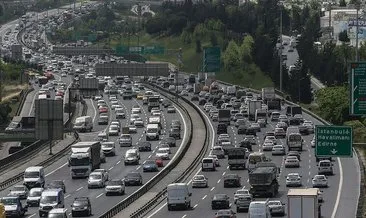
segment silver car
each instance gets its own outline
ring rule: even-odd
[[[106,180],[102,172],[93,172],[89,175],[88,182],[88,189],[96,187],[97,188],[103,188],[105,185]]]
[[[325,175],[315,175],[313,179],[312,180],[312,185],[314,188],[317,187],[328,187],[328,181]]]
[[[42,188],[32,188],[30,191],[26,202],[28,206],[39,206],[39,202],[40,202],[41,195],[44,189]]]
[[[273,145],[272,151],[272,155],[285,155],[286,153],[285,149],[283,145],[275,145],[274,147]]]
[[[29,191],[27,187],[23,185],[16,185],[10,190],[10,194],[9,192],[8,196],[15,197],[19,197],[21,199],[27,199]]]
[[[279,200],[272,200],[267,202],[269,203],[267,204],[270,209],[271,213],[271,215],[284,216],[285,214],[285,207],[283,203]]]
[[[286,178],[286,185],[287,187],[292,186],[297,187],[302,186],[301,176],[297,173],[289,173]]]
[[[108,183],[105,188],[106,194],[107,196],[111,194],[115,194],[124,195],[125,193],[125,186],[124,181],[123,181],[119,179],[115,179],[108,182]]]
[[[285,163],[285,168],[296,167],[296,168],[300,167],[300,163],[296,156],[288,156],[287,158],[286,156]]]
[[[193,177],[192,182],[192,188],[197,188],[201,187],[206,188],[208,187],[208,179],[203,175],[197,175]]]

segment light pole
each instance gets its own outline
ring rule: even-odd
[[[283,80],[282,82],[283,78],[282,80],[283,74],[282,76],[283,72],[283,68],[282,63],[283,65],[282,49],[282,12],[283,2],[281,1],[279,1],[278,4],[280,8],[280,90],[282,93]]]
[[[358,43],[359,39],[358,37],[359,25],[359,17],[360,3],[358,0],[356,3],[356,57],[355,57],[357,62],[358,61],[359,61]]]

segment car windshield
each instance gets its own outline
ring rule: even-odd
[[[147,160],[145,163],[145,165],[155,165],[155,161],[151,160]]]
[[[296,179],[300,177],[297,175],[291,175],[291,174],[287,176],[289,180],[290,179]]]
[[[317,175],[313,178],[316,180],[321,180],[326,179],[325,176],[321,175]]]
[[[102,145],[103,147],[112,148],[114,147],[114,143],[103,143]]]
[[[42,196],[40,200],[40,203],[44,204],[55,203],[57,202],[57,196]]]
[[[73,206],[83,206],[88,204],[87,200],[84,200],[78,199],[73,202]]]
[[[136,153],[132,152],[128,153],[126,155],[127,159],[129,157],[135,157],[136,155]]]
[[[92,174],[91,176],[90,174],[90,179],[92,179],[97,180],[102,178],[103,177],[99,174]]]
[[[269,201],[268,204],[270,206],[279,206],[282,204],[280,202],[274,201]]]
[[[122,135],[121,138],[124,139],[130,139],[130,135]]]
[[[225,199],[226,197],[226,195],[224,194],[216,194],[215,196],[214,194],[214,199]]]
[[[235,193],[237,194],[246,194],[250,193],[246,190],[240,190]]]
[[[130,178],[138,178],[139,177],[139,173],[128,173],[127,177]]]
[[[39,172],[35,171],[31,172],[27,172],[27,170],[24,174],[24,177],[27,178],[38,178],[39,176]]]
[[[37,190],[31,189],[29,195],[31,197],[37,197],[41,196],[42,192],[41,190]]]
[[[149,128],[148,130],[147,128],[147,133],[153,133],[157,132],[157,129],[153,128]]]
[[[202,175],[198,175],[194,177],[194,180],[203,180],[206,178]]]
[[[63,213],[49,213],[48,216],[48,218],[64,218],[65,216],[65,214]]]
[[[122,185],[122,181],[118,180],[113,180],[109,182],[108,185],[113,186],[117,186]]]
[[[5,205],[16,205],[17,203],[17,198],[2,198],[1,200],[0,198],[0,202],[4,204]]]
[[[23,191],[26,189],[24,187],[20,186],[16,186],[14,187],[13,187],[12,191]]]
[[[159,151],[158,149],[156,153],[160,154],[164,154],[167,153],[167,150],[163,149],[159,149]]]

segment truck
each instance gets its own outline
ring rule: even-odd
[[[186,183],[172,183],[167,186],[167,202],[168,210],[170,211],[174,209],[179,207],[183,208],[187,210],[191,208],[191,197],[192,193],[188,184]]]
[[[205,73],[203,72],[198,72],[197,79],[198,77],[198,83],[203,83],[205,80]]]
[[[231,148],[227,149],[227,153],[228,159],[229,169],[231,170],[235,168],[239,168],[246,169],[246,149],[241,147],[234,147],[236,148]]]
[[[261,109],[262,103],[260,100],[253,100],[249,101],[248,113],[249,119],[249,120],[254,121],[255,119],[256,110],[259,109]]]
[[[226,109],[220,109],[218,112],[218,122],[220,123],[224,123],[230,125],[231,117],[231,115],[230,110]]]
[[[19,217],[24,217],[26,212],[28,211],[28,207],[27,205],[23,206],[21,200],[20,201],[19,197],[16,197],[10,196],[12,197],[6,197],[0,198],[0,203],[2,206],[1,208],[4,210],[0,210],[0,217],[4,217],[2,218],[14,216]]]
[[[267,109],[257,109],[255,113],[255,120],[257,123],[258,119],[264,119],[267,124],[268,113]]]
[[[202,91],[203,85],[198,83],[195,83],[193,86],[193,90],[194,94],[198,94]]]
[[[262,88],[261,96],[263,101],[265,102],[263,103],[267,103],[268,100],[271,100],[276,98],[275,93],[275,88],[273,87],[265,87],[267,88]]]
[[[240,89],[238,90],[237,90],[236,94],[236,98],[239,99],[244,96],[246,96],[246,91],[244,89]]]
[[[299,189],[289,189],[288,192],[287,197],[288,201],[287,212],[288,217],[295,218],[320,218],[321,216],[321,205],[318,200],[318,192],[320,191],[316,188],[301,188]]]
[[[80,142],[76,143],[71,146],[71,154],[69,158],[69,164],[72,178],[83,177],[88,177],[91,172],[95,169],[99,168],[101,163],[101,145],[99,141],[83,141],[85,142]]]
[[[148,99],[148,111],[151,112],[151,109],[154,108],[160,108],[160,97],[157,95],[153,95],[155,96],[150,96]]]
[[[217,94],[219,90],[219,86],[218,82],[214,81],[214,83],[213,81],[209,87],[209,92],[213,95]]]
[[[160,116],[152,116],[148,118],[148,124],[157,124],[159,127],[159,133],[160,135],[160,130],[162,127],[161,120]]]
[[[275,163],[269,162],[263,162],[257,164],[256,168],[252,170],[249,174],[250,193],[254,196],[265,196],[274,197],[277,195],[279,187],[277,177],[279,173],[279,170]]]
[[[286,133],[286,143],[289,151],[293,150],[297,150],[302,151],[303,143],[302,135],[300,134],[299,129],[298,127],[293,127],[291,126],[287,128]]]
[[[302,108],[299,106],[287,106],[286,111],[286,115],[289,116],[293,116],[297,114],[302,114]]]
[[[276,99],[267,100],[266,104],[267,104],[269,114],[270,113],[274,111],[281,111],[281,99],[277,98],[274,98]]]

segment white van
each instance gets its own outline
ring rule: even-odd
[[[48,218],[67,218],[67,209],[63,208],[58,208],[56,209],[52,209],[48,214]]]
[[[152,140],[159,140],[159,125],[157,124],[148,124],[146,130],[146,139],[147,141]]]
[[[332,164],[330,160],[321,160],[320,162],[319,160],[318,169],[318,174],[333,175],[333,162]]]
[[[73,129],[80,132],[84,132],[88,131],[91,132],[93,128],[93,119],[89,116],[84,116],[76,118],[75,123]]]
[[[248,218],[272,218],[269,207],[268,206],[267,201],[254,201],[250,203],[248,213]]]
[[[202,171],[209,170],[215,171],[216,169],[215,160],[212,158],[203,158],[202,161]]]
[[[34,187],[44,187],[45,183],[45,177],[44,168],[41,166],[33,166],[27,168],[24,173],[24,177],[23,184],[29,189],[33,188]]]
[[[43,191],[41,197],[39,207],[39,216],[41,217],[47,214],[48,214],[49,211],[56,208],[64,208],[64,193],[62,189],[48,189]]]
[[[167,201],[168,209],[169,211],[173,209],[173,208],[182,207],[185,209],[190,209],[191,207],[191,196],[192,194],[189,189],[189,185],[186,183],[172,183],[174,184],[169,184],[167,187]]]

